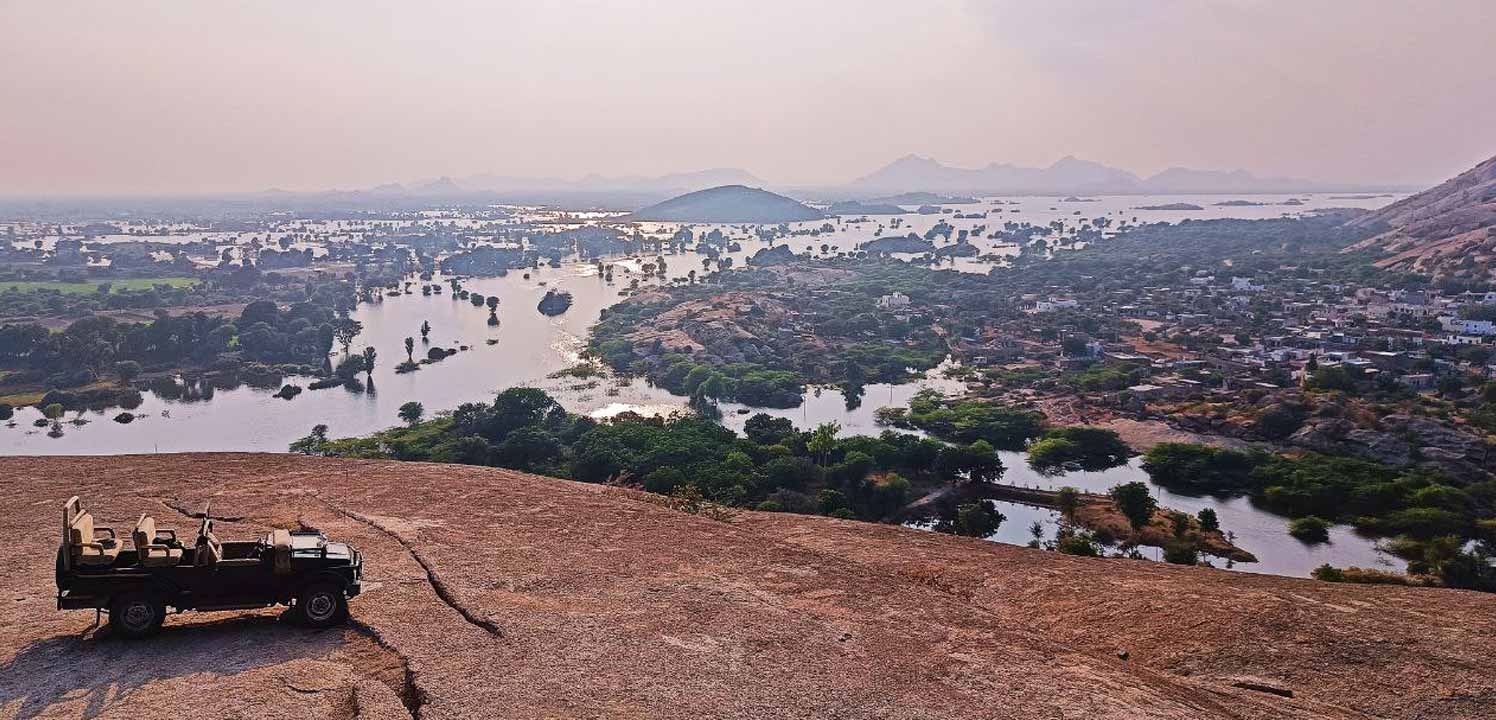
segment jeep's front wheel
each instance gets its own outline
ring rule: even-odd
[[[295,608],[297,619],[304,625],[314,628],[324,628],[333,626],[344,622],[348,616],[347,601],[341,588],[331,583],[318,583],[306,587],[297,596]]]
[[[109,609],[109,624],[115,631],[128,638],[136,638],[148,636],[160,630],[165,617],[165,605],[161,600],[147,593],[137,592],[124,594],[112,600]]]

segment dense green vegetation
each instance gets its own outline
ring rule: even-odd
[[[1121,439],[1116,432],[1102,428],[1074,426],[1052,428],[1028,448],[1028,460],[1030,465],[1041,472],[1048,473],[1063,472],[1068,466],[1087,471],[1099,471],[1125,464],[1129,456],[1135,454]]]
[[[512,388],[499,393],[492,403],[468,403],[424,421],[415,408],[402,408],[400,417],[406,424],[364,438],[328,439],[325,425],[293,444],[292,451],[341,457],[384,458],[497,466],[590,482],[630,484],[661,494],[693,493],[710,502],[731,506],[877,520],[895,519],[917,490],[998,479],[1004,470],[995,450],[983,440],[959,446],[890,431],[881,435],[838,438],[835,425],[823,425],[810,432],[797,431],[788,420],[759,413],[747,421],[744,438],[709,419],[690,414],[661,418],[625,414],[600,422],[564,411],[546,392],[531,388]]]
[[[982,327],[1002,319],[1020,317],[1022,305],[1011,286],[974,274],[935,270],[894,260],[860,257],[813,260],[791,256],[782,266],[714,274],[710,283],[665,287],[608,308],[592,331],[590,349],[619,373],[641,375],[677,393],[700,392],[683,381],[698,365],[718,374],[720,382],[706,386],[717,398],[776,407],[797,407],[806,384],[834,385],[859,398],[864,384],[904,382],[940,363],[950,352],[950,337],[976,337]],[[691,349],[670,346],[650,334],[662,314],[694,301],[702,308],[739,307],[729,319],[702,312],[680,318],[678,330],[699,346]],[[877,308],[879,298],[900,292],[910,298],[910,305],[894,312]]]
[[[916,394],[910,401],[907,408],[883,408],[878,411],[879,422],[897,427],[918,429],[952,442],[967,443],[982,440],[1001,450],[1022,450],[1029,441],[1039,436],[1043,426],[1043,415],[1039,412],[1012,408],[998,403],[967,399],[946,399],[930,389]]]
[[[245,364],[292,365],[315,372],[327,372],[327,357],[336,340],[345,343],[357,334],[357,323],[346,318],[356,301],[352,284],[340,282],[306,284],[299,300],[283,310],[273,300],[252,301],[235,317],[221,317],[200,312],[172,316],[160,310],[154,320],[147,323],[121,323],[108,316],[92,315],[78,319],[58,333],[33,323],[0,324],[0,370],[4,370],[5,387],[41,387],[54,390],[76,388],[105,379],[127,383],[143,371],[200,367],[228,371]]]
[[[1432,547],[1473,540],[1496,544],[1496,480],[1466,481],[1421,467],[1401,468],[1355,458],[1309,454],[1297,458],[1165,442],[1146,453],[1143,466],[1155,483],[1175,490],[1226,495],[1247,495],[1263,508],[1297,519],[1290,529],[1295,536],[1308,540],[1321,539],[1325,519],[1349,523],[1360,531],[1379,536],[1400,538],[1403,558],[1421,558]],[[1461,551],[1425,565],[1466,568],[1473,554]],[[1470,573],[1445,577],[1444,583],[1467,588]]]

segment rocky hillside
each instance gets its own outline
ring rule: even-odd
[[[636,211],[627,219],[641,221],[723,223],[775,223],[814,220],[824,217],[823,213],[790,198],[763,190],[739,185],[725,185],[682,195]]]
[[[474,467],[314,459],[296,456],[215,454],[90,458],[0,458],[10,497],[0,511],[0,529],[10,541],[0,613],[0,717],[635,718],[859,717],[902,718],[1470,718],[1487,715],[1496,700],[1496,675],[1485,640],[1496,635],[1496,597],[1456,591],[1330,584],[1137,561],[1080,558],[894,527],[822,518],[746,512],[725,519],[688,514],[638,492]],[[273,526],[315,526],[367,553],[366,592],[352,602],[353,623],[345,630],[313,632],[292,627],[272,611],[175,615],[151,641],[125,642],[91,626],[93,614],[54,610],[53,561],[58,507],[76,491],[106,524],[125,528],[143,510],[184,531],[196,523],[183,515],[211,499],[222,537],[254,536]]]
[[[1488,279],[1496,270],[1496,156],[1438,186],[1354,219],[1350,225],[1381,230],[1377,235],[1354,245],[1350,249],[1380,248],[1390,254],[1378,262],[1378,266],[1435,274],[1450,274]]]

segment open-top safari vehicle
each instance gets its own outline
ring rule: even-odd
[[[257,540],[221,542],[213,535],[213,520],[205,509],[194,543],[184,546],[173,529],[157,528],[152,517],[141,515],[127,545],[122,545],[112,528],[95,526],[93,516],[83,508],[75,495],[63,505],[62,542],[57,555],[57,608],[107,610],[113,630],[130,637],[149,635],[160,628],[169,606],[179,612],[262,608],[279,604],[289,605],[295,618],[309,627],[328,627],[347,618],[347,601],[361,591],[362,555],[348,544],[331,542],[319,531],[275,530]]]

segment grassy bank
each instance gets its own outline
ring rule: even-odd
[[[40,290],[50,290],[70,294],[96,293],[101,284],[111,284],[111,292],[119,292],[129,290],[146,290],[158,285],[166,285],[172,287],[188,287],[199,281],[195,278],[187,277],[164,277],[154,278],[102,279],[95,281],[73,282],[31,281],[0,281],[0,293],[12,291],[29,292]]]

